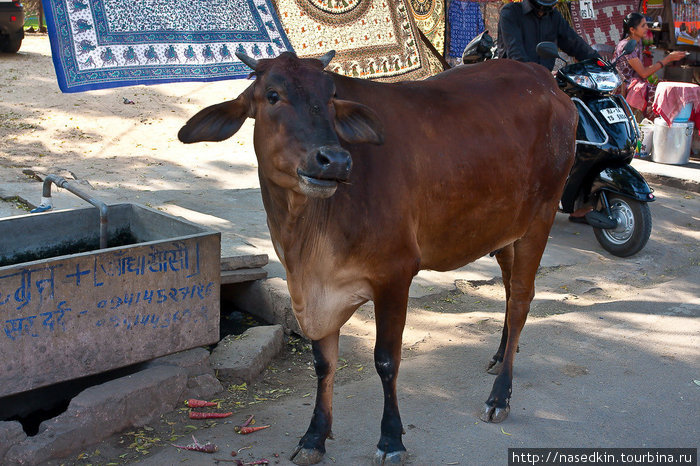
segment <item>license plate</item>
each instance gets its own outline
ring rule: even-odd
[[[626,121],[627,117],[625,113],[621,108],[617,107],[609,108],[601,109],[600,111],[603,116],[609,124],[624,122]]]

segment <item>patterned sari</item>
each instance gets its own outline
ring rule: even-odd
[[[631,107],[636,108],[642,112],[645,118],[652,119],[653,115],[652,107],[656,91],[656,84],[651,84],[645,79],[640,76],[629,64],[630,59],[637,58],[643,63],[642,46],[641,42],[630,55],[622,56],[622,52],[629,39],[629,37],[619,42],[616,47],[612,60],[613,61],[621,57],[615,66],[622,77],[626,92],[625,98]]]

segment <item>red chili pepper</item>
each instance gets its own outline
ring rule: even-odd
[[[210,413],[190,411],[189,416],[190,419],[210,419],[225,418],[231,416],[234,412],[220,413]]]
[[[234,431],[238,433],[243,435],[248,434],[264,429],[271,427],[270,425],[266,425],[262,426],[236,426],[234,427]]]
[[[207,407],[217,407],[219,403],[204,401],[205,400],[193,399],[189,399],[185,401],[186,405],[192,408]]]
[[[192,438],[194,443],[183,446],[172,444],[171,445],[177,448],[186,450],[193,451],[208,453],[213,453],[218,451],[218,447],[214,444],[210,442],[204,444],[200,444],[197,440],[193,434]]]

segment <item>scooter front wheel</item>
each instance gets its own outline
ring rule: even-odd
[[[634,200],[617,195],[609,195],[608,200],[612,216],[617,222],[616,228],[610,229],[593,228],[596,238],[603,248],[612,254],[619,257],[628,257],[640,251],[646,244],[651,234],[652,222],[650,210],[647,203]]]

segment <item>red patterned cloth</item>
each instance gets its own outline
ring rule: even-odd
[[[631,12],[637,11],[638,0],[593,0],[593,8],[595,12],[595,19],[582,19],[580,15],[580,10],[578,2],[571,2],[571,13],[574,29],[589,45],[598,44],[606,44],[614,47],[623,39],[622,30],[622,22],[625,16]]]
[[[690,119],[695,122],[695,127],[699,129],[698,124],[700,124],[700,86],[695,84],[679,82],[669,82],[660,82],[657,87],[656,95],[653,104],[653,108],[654,112],[659,114],[666,122],[670,127],[673,120],[684,106],[689,103],[693,103],[693,111]]]
[[[651,118],[651,112],[647,112],[648,102],[648,96],[650,85],[645,79],[633,78],[628,86],[625,98],[628,104],[632,107],[640,110],[646,118]]]

